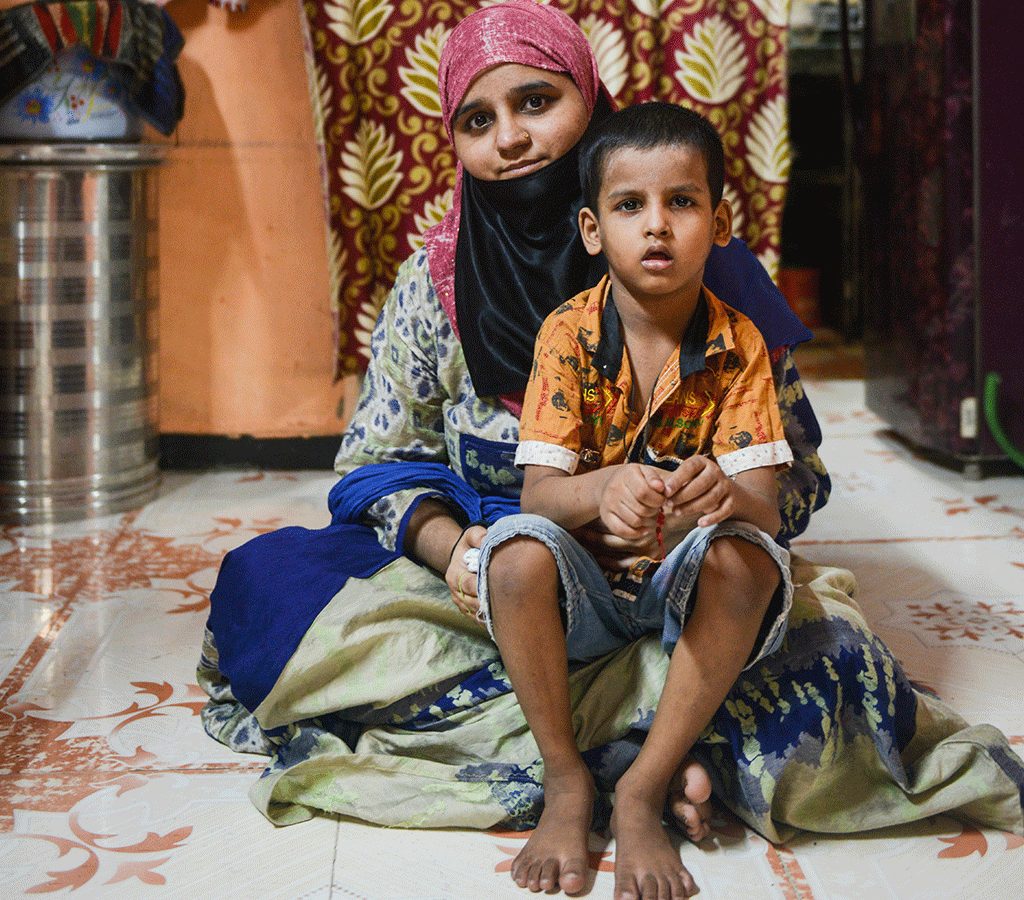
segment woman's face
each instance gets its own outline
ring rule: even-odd
[[[569,76],[529,66],[509,63],[487,70],[472,82],[453,116],[454,148],[465,170],[478,179],[490,181],[519,177],[536,171],[561,157],[579,141],[588,125],[590,114],[579,90]]]

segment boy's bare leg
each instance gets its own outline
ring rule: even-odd
[[[616,841],[615,900],[631,900],[652,897],[675,900],[698,892],[662,825],[662,814],[671,783],[690,749],[739,676],[752,649],[780,577],[776,565],[764,550],[740,538],[721,538],[712,542],[699,575],[695,608],[674,651],[652,727],[636,760],[617,784],[612,826]]]
[[[544,761],[544,808],[537,827],[513,863],[511,873],[515,883],[532,891],[560,889],[569,895],[585,888],[588,868],[587,845],[593,810],[594,784],[578,750],[572,726],[566,645],[558,602],[558,572],[552,555],[545,545],[528,538],[514,538],[496,548],[487,571],[492,625],[504,665]]]

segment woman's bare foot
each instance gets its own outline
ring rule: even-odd
[[[564,774],[546,771],[544,781],[544,808],[537,827],[512,864],[511,875],[516,884],[533,892],[553,890],[559,888],[567,894],[577,894],[586,887],[588,868],[588,840],[593,811],[594,787],[590,773],[581,763],[580,767]]]
[[[682,900],[698,893],[699,889],[680,859],[678,849],[673,846],[662,823],[663,802],[656,798],[633,794],[617,787],[611,826],[615,839],[615,900],[638,900],[649,897],[661,900]]]
[[[710,833],[711,797],[712,789],[711,782],[707,772],[703,766],[691,757],[687,757],[676,772],[670,784],[667,805],[667,809],[690,840],[696,843],[707,837]]]

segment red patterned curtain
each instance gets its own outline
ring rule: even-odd
[[[437,86],[437,62],[448,32],[468,13],[501,0],[311,0],[306,3],[311,91],[322,148],[333,297],[336,303],[338,374],[364,370],[370,332],[401,262],[422,243],[422,233],[442,217],[450,201],[455,161],[441,122]],[[602,79],[621,106],[656,98],[691,106],[709,117],[723,136],[727,156],[726,193],[735,209],[735,232],[747,242],[774,277],[778,265],[781,217],[790,159],[787,125],[785,47],[789,0],[552,0],[580,25],[595,51]]]

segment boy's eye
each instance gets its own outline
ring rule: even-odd
[[[626,199],[617,204],[616,209],[630,212],[639,210],[641,205],[639,200],[635,199]]]
[[[679,207],[688,207],[693,205],[693,200],[688,197],[678,195],[672,198],[672,205]]]

